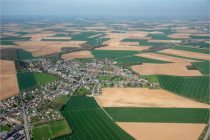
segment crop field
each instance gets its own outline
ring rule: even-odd
[[[210,73],[210,68],[209,70],[210,64],[210,62],[208,61],[204,61],[202,62],[193,62],[192,65],[193,66],[197,69],[204,75],[209,75]]]
[[[18,82],[20,91],[21,91],[25,89],[32,88],[30,87],[35,87],[37,85],[36,80],[33,74],[34,73],[28,72],[21,72],[17,73]]]
[[[95,58],[100,58],[98,59],[103,58],[117,58],[129,56],[131,55],[141,53],[138,51],[125,51],[111,50],[93,50],[92,53],[93,54]]]
[[[129,107],[106,107],[104,108],[111,117],[117,122],[145,122],[172,123],[207,123],[208,121],[209,114],[208,109],[190,108],[147,108]]]
[[[176,94],[192,99],[203,102],[208,103],[209,103],[209,76],[205,76],[187,77],[175,76],[163,75],[159,75],[158,77],[161,87],[165,89],[175,93]]]
[[[35,126],[32,130],[33,138],[34,140],[38,140],[43,139],[45,140],[57,137],[64,135],[70,134],[71,133],[71,129],[69,127],[68,123],[64,120],[57,120],[59,121],[51,122]]]
[[[8,37],[3,37],[0,39],[1,41],[1,45],[16,45],[15,42],[18,41],[26,41],[30,40],[30,37],[26,37],[14,36],[6,36]]]
[[[208,54],[210,54],[210,50],[207,49],[195,48],[184,46],[174,46],[173,49],[180,50],[188,51],[201,53]]]
[[[35,58],[32,54],[31,52],[25,51],[26,50],[17,49],[16,54],[16,58],[20,60],[34,59]]]
[[[114,59],[118,62],[123,63],[139,64],[144,63],[171,63],[169,62],[160,60],[152,59],[144,57],[138,56],[125,56],[127,57],[122,57]]]
[[[44,84],[50,83],[57,80],[58,78],[55,76],[45,73],[33,73],[34,76],[37,84],[39,86],[46,85]]]
[[[185,51],[183,50],[169,49],[165,49],[160,51],[159,52],[161,53],[173,55],[178,56],[189,58],[193,59],[192,60],[196,59],[199,60],[200,58],[201,62],[203,60],[210,60],[209,55],[209,54],[200,53],[196,52]]]
[[[209,36],[201,36],[191,35],[190,37],[193,39],[209,39]]]
[[[58,39],[54,39],[46,38],[48,39],[43,39],[40,41],[70,41],[70,37],[69,39],[62,39],[56,38]]]
[[[169,62],[153,59],[143,57],[139,56],[134,56],[134,54],[137,54],[141,52],[137,51],[129,51],[113,50],[93,50],[92,53],[93,54],[95,58],[110,58],[115,60],[120,63],[128,63],[134,65],[134,64],[149,63],[169,63]]]
[[[16,72],[15,64],[14,61],[2,60],[0,60],[0,72],[1,70],[0,79],[0,84],[1,82],[0,91],[0,100],[3,100],[8,98],[14,96],[18,95],[19,91],[17,79]]]
[[[160,54],[168,56],[180,58],[192,60],[199,61],[205,61],[207,60],[201,59],[200,59],[189,57],[182,56],[171,54],[160,52],[155,52],[153,53]]]
[[[32,88],[36,86],[41,86],[43,85],[54,81],[57,80],[57,77],[54,76],[49,74],[44,73],[40,73],[24,72],[18,72],[17,75],[19,86],[20,91],[23,90],[30,88]]]
[[[89,37],[100,34],[105,34],[102,32],[84,32],[76,35],[74,35],[70,38],[73,40],[81,40],[85,41],[89,39]]]
[[[139,42],[139,45],[142,46],[163,46],[167,45],[167,43],[155,42],[149,42],[148,40],[138,39],[130,39],[129,38],[121,40],[124,42]]]
[[[205,48],[209,49],[209,43],[203,42],[196,42],[192,43],[189,43],[185,45],[193,46],[197,46],[201,48]]]
[[[70,125],[72,129],[73,134],[56,138],[56,140],[63,140],[67,139],[72,140],[79,140],[83,139],[88,140],[95,139],[99,140],[112,139],[118,139],[125,140],[134,139],[113,122],[107,115],[98,105],[95,101],[93,97],[79,96],[71,96],[70,100],[68,102],[65,106],[61,111],[62,114],[66,119]]]

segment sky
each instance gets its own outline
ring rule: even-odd
[[[195,17],[199,17],[204,16],[208,17],[209,9],[209,0],[1,0],[1,14],[5,16],[10,15],[56,15],[79,16],[136,16],[146,16],[151,17],[160,16]]]

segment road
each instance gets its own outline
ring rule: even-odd
[[[25,104],[23,103],[23,99],[22,101],[23,115],[24,122],[24,126],[26,135],[26,140],[30,140],[29,130],[28,126],[27,117],[25,109]]]

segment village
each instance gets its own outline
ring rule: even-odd
[[[29,128],[33,125],[41,123],[45,123],[50,121],[62,119],[59,109],[61,108],[64,103],[60,103],[52,102],[57,98],[62,96],[67,97],[72,95],[77,94],[77,89],[82,88],[86,88],[88,92],[86,93],[91,96],[96,96],[101,94],[101,88],[105,86],[106,87],[143,87],[158,88],[158,83],[151,83],[147,80],[138,77],[140,76],[127,69],[120,67],[114,62],[107,59],[103,61],[101,60],[92,60],[89,62],[84,62],[80,60],[60,60],[55,62],[45,59],[43,60],[31,61],[27,63],[33,64],[33,68],[27,68],[28,71],[35,72],[43,72],[58,76],[59,80],[53,82],[41,87],[32,88],[32,89],[24,91],[18,96],[7,99],[0,102],[0,107],[2,108],[2,112],[1,116],[2,124],[12,126],[10,127],[14,128],[18,125],[23,124],[23,109],[22,102],[24,102],[24,108],[26,111],[27,120],[30,127]],[[107,79],[106,77],[117,77],[113,80]]]

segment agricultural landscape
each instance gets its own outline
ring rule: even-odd
[[[0,78],[1,82],[0,107],[1,111],[0,138],[4,140],[10,139],[57,140],[152,140],[207,140],[210,130],[209,123],[210,95],[209,97],[210,59],[209,20],[205,18],[180,19],[160,18],[155,19],[139,18],[109,18],[105,19],[68,17],[64,18],[59,17],[46,19],[33,16],[29,18],[3,17],[1,25],[0,63],[1,73]]]

